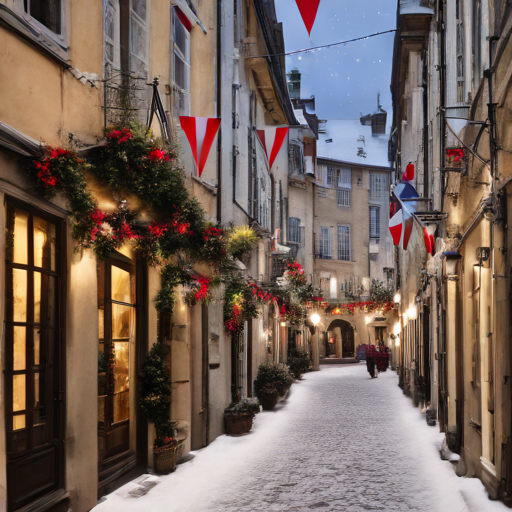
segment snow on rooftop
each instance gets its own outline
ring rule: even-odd
[[[428,6],[429,2],[422,0],[400,0],[400,15],[409,14],[433,14],[433,9]]]
[[[371,126],[362,126],[359,120],[339,119],[325,121],[320,128],[327,133],[320,133],[317,145],[317,152],[318,158],[325,158],[350,163],[365,165],[387,167],[391,166],[388,160],[388,143],[389,135],[387,134],[372,136],[372,130]]]
[[[301,126],[302,125],[308,125],[307,121],[304,116],[303,113],[302,109],[294,109],[294,113],[295,117]]]

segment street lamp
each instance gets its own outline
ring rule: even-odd
[[[311,321],[315,328],[315,339],[312,344],[313,369],[315,371],[319,370],[319,333],[317,327],[320,322],[320,315],[317,313],[313,313],[310,318],[310,322]]]

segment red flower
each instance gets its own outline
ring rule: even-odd
[[[96,238],[97,232],[98,234],[99,229],[96,225],[91,231],[91,240],[94,242]]]
[[[157,148],[156,148],[149,152],[149,153],[147,157],[149,160],[158,161],[169,161],[169,156],[166,151],[163,151]]]
[[[121,241],[125,240],[126,239],[132,239],[137,237],[137,235],[133,233],[130,226],[125,222],[124,222],[117,231],[117,238]]]
[[[120,145],[133,137],[131,130],[124,128],[126,129],[118,130],[112,130],[111,132],[107,134],[107,138],[111,140],[117,140]]]
[[[157,238],[161,237],[164,233],[164,232],[168,230],[168,224],[159,224],[154,221],[153,221],[151,225],[148,226],[148,230],[149,230],[153,237]]]
[[[97,209],[90,213],[91,218],[95,224],[100,225],[102,224],[106,217],[106,214],[105,214],[98,209]]]

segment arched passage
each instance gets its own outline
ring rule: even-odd
[[[348,321],[337,319],[331,322],[328,328],[329,336],[333,338],[333,343],[329,343],[329,353],[334,354],[338,357],[346,358],[355,356],[355,350],[354,327]]]

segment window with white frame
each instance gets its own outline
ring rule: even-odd
[[[386,175],[374,173],[370,173],[370,198],[379,199],[385,197],[386,192],[387,182]]]
[[[331,235],[331,231],[330,227],[321,227],[321,230],[319,244],[319,250],[318,257],[324,259],[332,259],[332,248]]]
[[[331,166],[327,166],[327,185],[335,186],[336,182],[337,169]]]
[[[338,226],[338,260],[347,261],[351,261],[350,246],[350,226]]]
[[[340,189],[341,190],[337,190],[337,202],[338,206],[344,206],[349,207],[350,205],[350,190]]]
[[[24,8],[24,12],[52,32],[56,34],[62,34],[62,0],[23,0]]]
[[[175,6],[172,10],[173,24],[173,46],[174,50],[173,57],[173,76],[174,84],[177,90],[177,103],[176,107],[178,115],[188,115],[190,108],[190,34],[179,18]]]
[[[300,220],[299,218],[290,217],[289,220],[288,241],[290,242],[297,243],[301,243]]]
[[[380,207],[376,206],[370,206],[370,238],[380,238]]]
[[[339,168],[338,187],[340,188],[351,189],[351,169],[343,168],[341,168],[340,170]]]
[[[147,77],[149,70],[149,58],[148,9],[147,0],[131,0],[130,5],[130,71],[141,77]]]
[[[120,15],[119,0],[107,0],[104,5],[104,62],[106,67],[116,69],[120,69]]]
[[[464,23],[463,0],[456,0],[456,18],[457,28],[456,32],[457,38],[456,44],[457,60],[457,103],[464,103],[465,101],[464,55]]]

